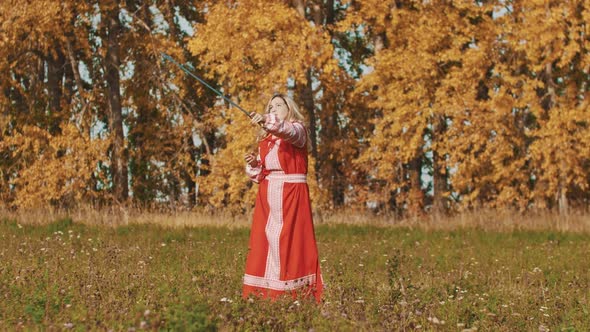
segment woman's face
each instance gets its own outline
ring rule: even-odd
[[[288,107],[282,97],[276,97],[271,100],[271,101],[268,112],[270,114],[276,114],[279,120],[285,120],[288,114]]]

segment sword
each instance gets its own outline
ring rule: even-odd
[[[252,118],[249,112],[248,112],[236,103],[234,102],[212,86],[189,70],[186,66],[177,62],[177,61],[167,54],[163,52],[160,52],[164,60],[170,61],[187,74],[195,79],[206,87],[210,89],[229,103],[237,108],[250,118]]]

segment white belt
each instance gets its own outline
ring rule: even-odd
[[[290,183],[306,183],[306,174],[285,174],[282,172],[273,172],[269,174],[265,177],[270,181],[280,181]]]

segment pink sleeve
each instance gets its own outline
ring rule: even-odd
[[[274,135],[300,148],[304,147],[306,142],[307,136],[306,130],[304,126],[299,122],[293,122],[281,120],[274,114],[265,114],[265,122],[263,126],[265,130]]]
[[[247,175],[253,182],[258,183],[262,180],[264,179],[264,175],[262,171],[262,164],[260,161],[260,157],[258,154],[257,158],[258,164],[256,167],[253,167],[248,164],[246,166],[246,173]]]

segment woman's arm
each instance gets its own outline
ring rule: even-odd
[[[307,137],[307,133],[305,128],[302,123],[298,122],[294,122],[283,120],[279,120],[276,114],[264,114],[265,120],[263,127],[266,131],[300,148],[304,147],[306,142]]]
[[[247,163],[246,168],[246,173],[251,180],[256,183],[259,183],[264,177],[262,170],[262,163],[260,162],[260,158],[259,154],[255,156],[254,154],[250,153],[245,155],[245,159]]]

